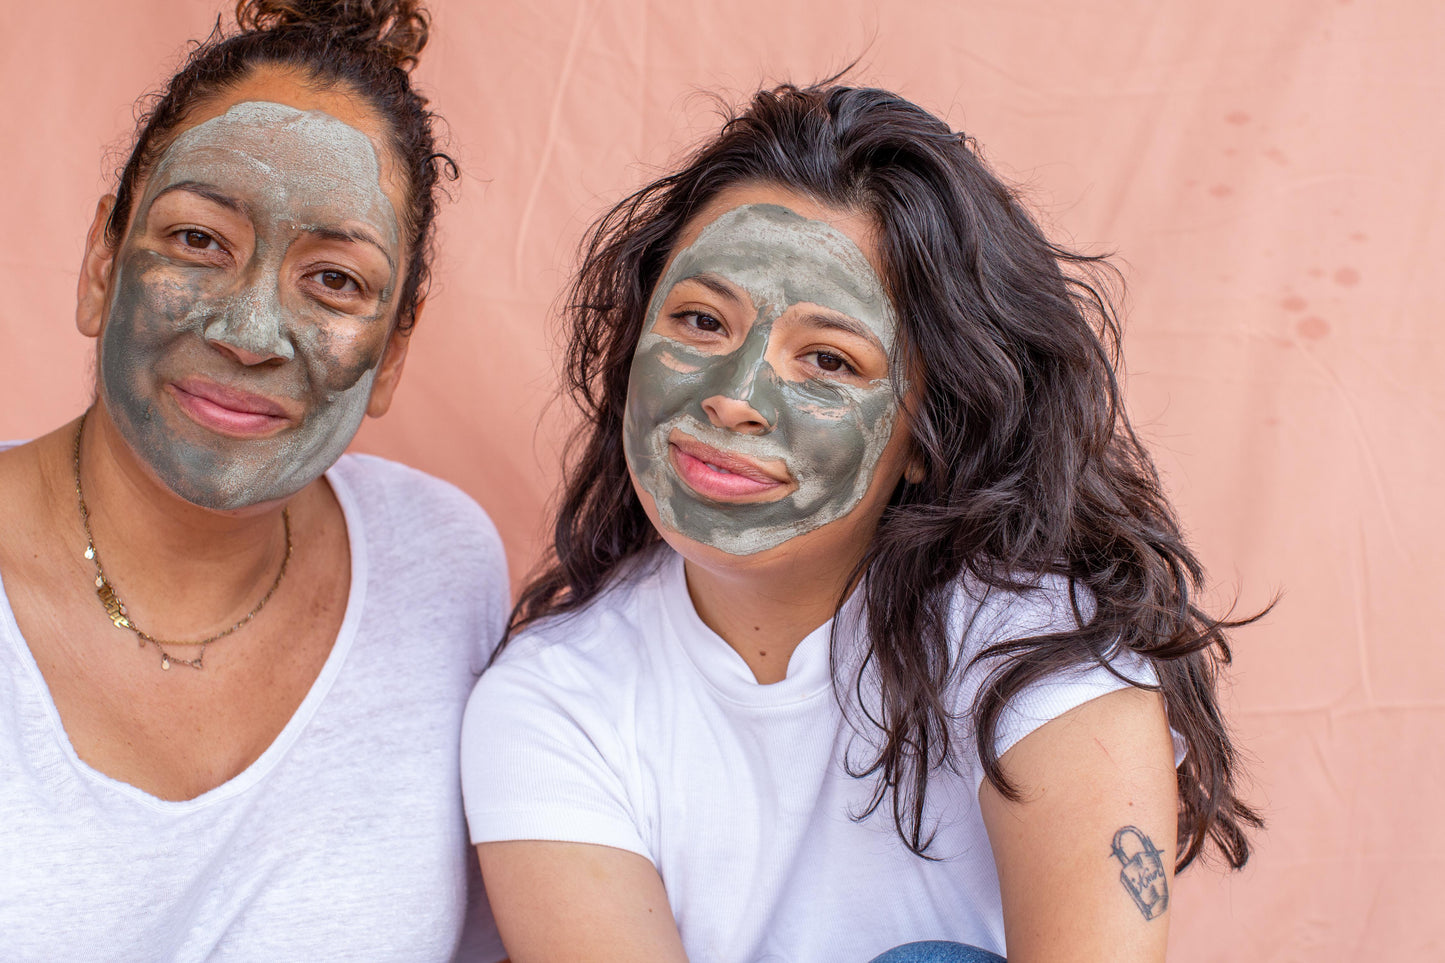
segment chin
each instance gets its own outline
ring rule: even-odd
[[[733,554],[659,525],[654,521],[654,525],[665,542],[688,561],[711,572],[720,574],[749,572],[770,568],[777,565],[794,563],[799,560],[792,544],[798,539],[793,539],[773,547],[746,555]]]
[[[787,543],[750,555],[736,555],[694,539],[664,524],[661,520],[653,496],[638,484],[636,476],[629,464],[628,471],[633,490],[652,526],[666,544],[689,562],[714,572],[739,571],[765,564],[768,558],[788,547]]]
[[[828,580],[839,576],[838,566],[839,560],[860,558],[877,523],[859,526],[857,511],[765,549],[746,555],[734,554],[676,531],[661,522],[652,496],[634,484],[634,490],[650,521],[665,543],[692,565],[724,579],[756,577],[773,573],[789,581],[795,581],[801,572],[814,572]]]

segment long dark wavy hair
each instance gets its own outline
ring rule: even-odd
[[[1232,868],[1247,862],[1249,829],[1263,824],[1236,792],[1237,759],[1216,700],[1216,672],[1231,657],[1224,632],[1244,622],[1212,618],[1196,605],[1204,570],[1185,542],[1149,456],[1126,419],[1116,375],[1120,325],[1109,294],[1116,276],[1102,259],[1071,252],[1047,240],[1013,191],[986,167],[973,141],[893,92],[828,84],[806,87],[786,85],[760,92],[677,171],[633,193],[593,225],[567,303],[566,385],[585,417],[570,451],[551,549],[515,606],[507,638],[542,617],[581,609],[603,591],[620,566],[659,540],[629,482],[623,451],[623,415],[630,364],[652,290],[688,220],[722,190],[741,184],[776,184],[831,206],[870,214],[901,334],[892,364],[908,380],[907,427],[924,470],[916,481],[900,480],[858,571],[867,604],[868,650],[854,685],[871,669],[881,687],[881,750],[855,777],[877,777],[869,814],[887,801],[899,834],[912,851],[925,856],[932,837],[923,809],[930,775],[949,760],[957,742],[944,691],[958,671],[959,639],[948,637],[946,617],[951,590],[964,574],[997,589],[1024,591],[1043,574],[1063,575],[1074,588],[1075,629],[995,645],[977,658],[996,660],[970,716],[986,777],[1007,798],[1019,798],[1000,768],[992,737],[1006,703],[1029,684],[1067,667],[1102,662],[1116,645],[1136,651],[1154,666],[1171,725],[1189,748],[1178,774],[1179,869],[1191,863],[1212,838]]]
[[[141,102],[134,145],[119,174],[114,208],[106,227],[106,239],[113,248],[123,240],[137,190],[195,108],[241,83],[263,66],[296,71],[305,82],[318,88],[340,88],[368,104],[386,127],[391,155],[406,180],[406,202],[398,214],[406,234],[408,262],[398,299],[397,328],[408,332],[414,324],[417,304],[427,293],[441,180],[459,176],[454,161],[436,148],[437,118],[409,76],[429,38],[430,16],[421,0],[238,0],[235,9],[236,31],[225,30],[219,20],[210,38],[195,45],[182,67],[159,92]]]

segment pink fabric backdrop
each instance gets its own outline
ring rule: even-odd
[[[443,218],[437,283],[392,414],[366,427],[356,447],[401,459],[461,484],[498,520],[518,576],[535,560],[566,410],[553,405],[555,327],[548,318],[584,225],[608,203],[643,182],[714,125],[706,89],[736,100],[765,80],[817,78],[861,57],[854,79],[898,89],[978,137],[999,169],[1025,184],[1052,230],[1086,249],[1120,251],[1132,286],[1127,337],[1129,402],[1218,586],[1216,600],[1253,610],[1280,589],[1285,597],[1265,624],[1241,633],[1227,701],[1239,739],[1252,756],[1253,798],[1271,819],[1250,867],[1233,876],[1197,867],[1177,883],[1171,958],[1178,961],[1439,960],[1445,951],[1440,895],[1445,833],[1433,809],[1445,795],[1445,651],[1438,474],[1443,469],[1442,290],[1432,278],[1445,243],[1445,170],[1439,42],[1445,35],[1445,6],[1428,0],[1250,0],[1165,4],[1150,0],[921,0],[883,5],[879,0],[500,0],[434,0],[435,40],[418,73],[450,124],[450,148],[467,172]],[[88,396],[92,347],[70,323],[83,232],[130,132],[133,99],[170,73],[187,39],[208,32],[218,0],[55,0],[0,7],[1,191],[0,196],[0,437],[31,437],[76,415]]]

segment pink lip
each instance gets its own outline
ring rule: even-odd
[[[245,438],[260,437],[273,434],[291,423],[291,416],[281,404],[266,397],[232,389],[198,377],[189,377],[166,385],[180,407],[191,419],[204,427],[222,434]]]
[[[669,438],[670,459],[679,477],[698,494],[710,500],[740,502],[767,501],[784,496],[795,487],[784,467],[761,464],[738,455],[711,447],[679,431],[674,431]]]

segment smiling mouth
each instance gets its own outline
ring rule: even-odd
[[[780,499],[796,490],[797,485],[781,462],[762,463],[705,444],[675,429],[668,438],[669,459],[676,474],[691,489],[700,496],[711,501],[730,503],[768,502]]]
[[[266,397],[233,389],[201,378],[191,377],[167,384],[166,388],[183,412],[193,421],[205,428],[223,435],[247,439],[268,437],[286,428],[293,421],[288,412],[280,403]]]

